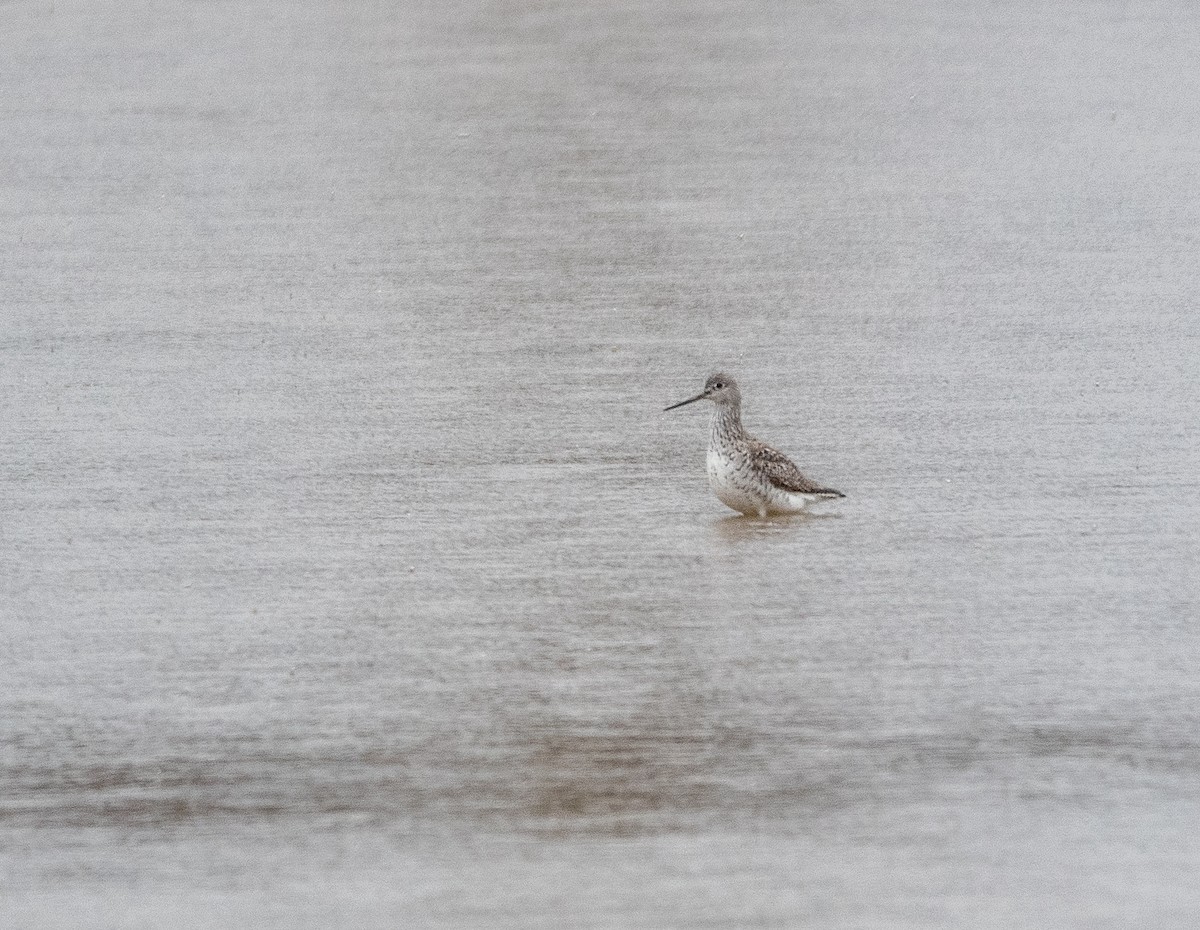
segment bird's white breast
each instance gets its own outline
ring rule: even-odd
[[[809,495],[790,493],[772,485],[751,467],[749,461],[736,454],[729,454],[718,448],[710,448],[707,455],[707,469],[710,487],[719,500],[727,506],[746,515],[764,515],[768,513],[794,513],[802,511],[812,499]]]
[[[754,514],[759,513],[769,505],[762,488],[748,467],[748,463],[732,456],[723,455],[717,449],[710,449],[707,458],[707,468],[710,487],[718,498],[727,506],[745,514]]]

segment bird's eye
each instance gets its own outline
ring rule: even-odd
[[[714,384],[714,389],[718,390],[723,389],[725,385],[721,382],[718,382]]]

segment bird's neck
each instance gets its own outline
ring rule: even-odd
[[[715,407],[711,422],[710,436],[713,445],[725,444],[733,440],[742,438],[746,435],[741,420],[740,405],[719,405]]]

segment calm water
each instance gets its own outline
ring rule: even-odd
[[[1189,3],[676,4],[143,4],[7,3],[0,32],[0,509],[0,923],[21,928],[443,927],[1192,928],[1200,911],[1200,510],[1196,383],[1200,368],[1200,16]],[[705,411],[660,412],[721,364],[741,378],[750,427],[849,497],[817,517],[760,522],[731,517],[704,485]]]

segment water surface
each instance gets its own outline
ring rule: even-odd
[[[1187,4],[738,4],[652,4],[191,5],[7,4],[1,41],[0,502],[0,916],[7,927],[101,927],[1193,927],[1200,907],[1200,752],[1196,409],[1200,143],[1195,11]],[[707,421],[700,405],[662,414],[721,365],[741,378],[748,426],[848,497],[811,518],[743,521],[712,498],[702,476]]]

